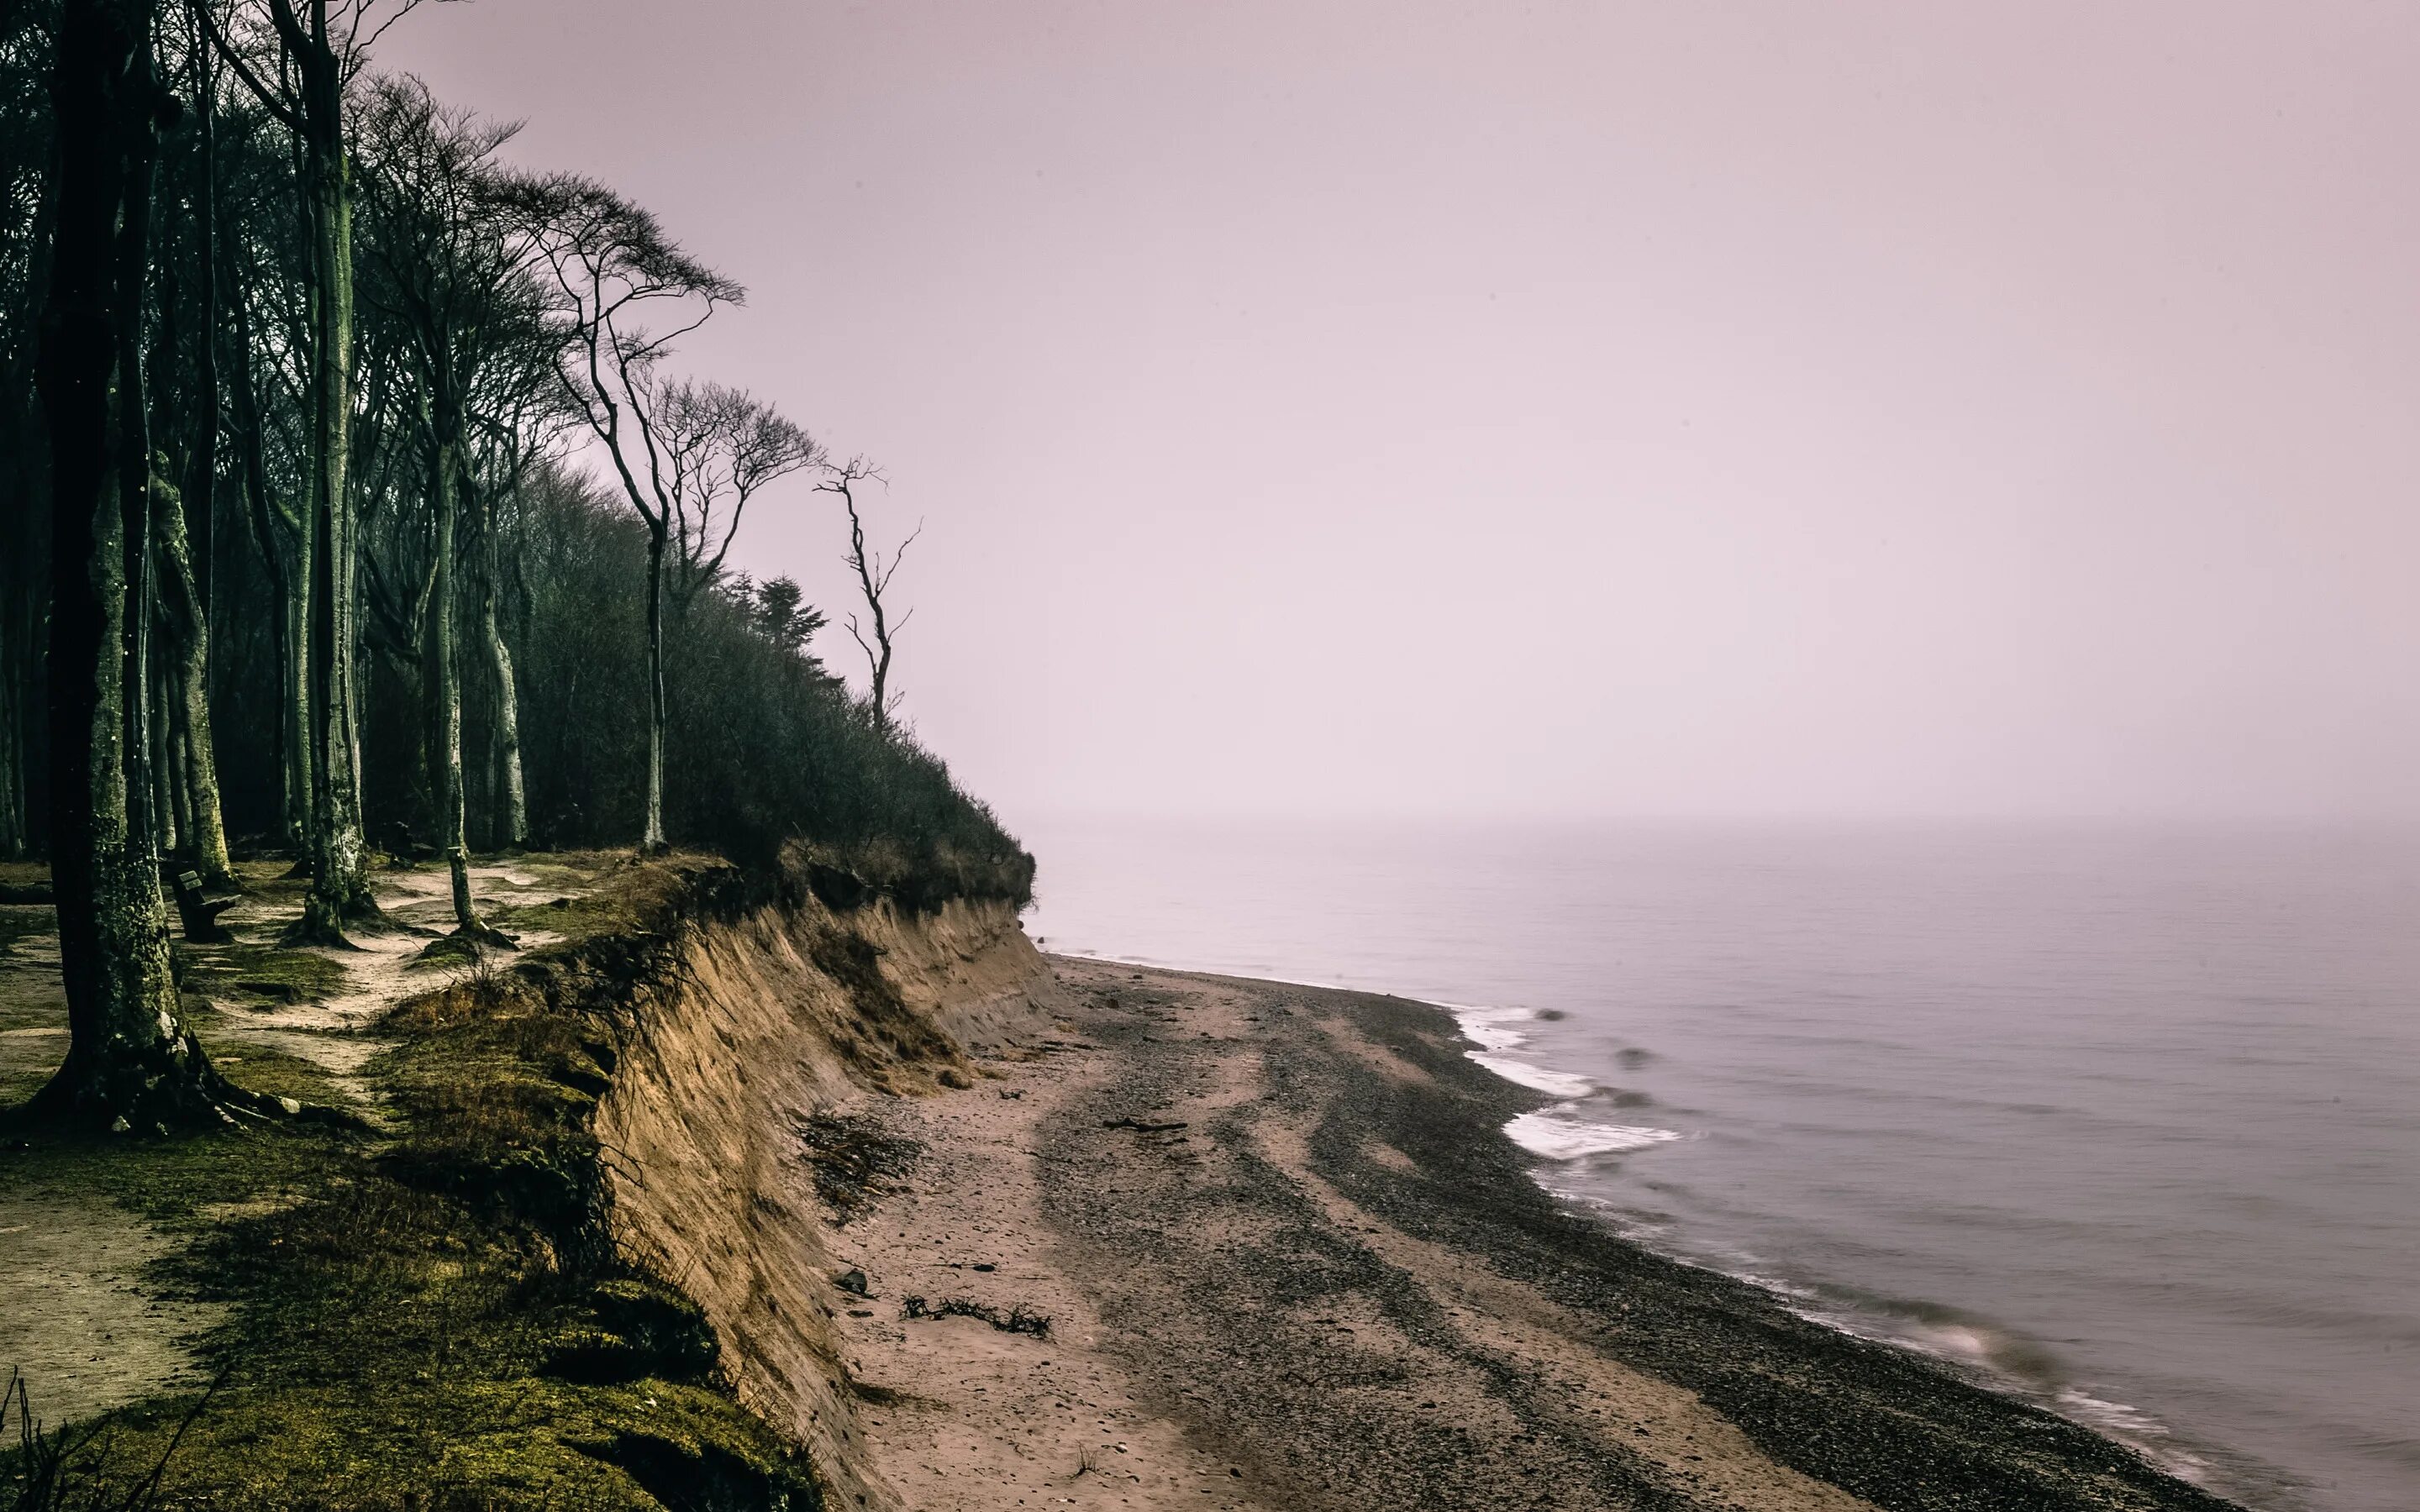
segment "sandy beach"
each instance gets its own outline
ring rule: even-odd
[[[1443,1011],[1400,999],[1053,957],[1068,1005],[1057,1037],[1032,1053],[985,1060],[972,1086],[931,1098],[873,1099],[851,1112],[855,1149],[830,1187],[843,1296],[864,1290],[838,1319],[870,1467],[917,1507],[1282,1508],[2220,1508],[2227,1505],[2078,1426],[1962,1382],[1929,1362],[1804,1321],[1752,1287],[1650,1255],[1564,1211],[1538,1189],[1501,1123],[1547,1101],[1474,1066]]]

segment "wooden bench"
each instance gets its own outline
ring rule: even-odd
[[[235,937],[218,919],[219,915],[236,905],[237,899],[209,900],[205,895],[202,882],[197,873],[189,870],[170,871],[170,890],[178,911],[185,939],[193,943],[229,943]]]

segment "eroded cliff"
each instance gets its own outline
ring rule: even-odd
[[[744,1403],[806,1447],[834,1505],[889,1507],[899,1502],[862,1461],[857,1392],[830,1320],[851,1299],[837,1284],[827,1241],[833,1218],[808,1158],[809,1129],[868,1098],[970,1088],[983,1075],[968,1053],[1008,1049],[1047,1034],[1055,1003],[1051,976],[1005,903],[952,902],[935,912],[909,912],[882,898],[838,909],[803,886],[754,903],[716,906],[710,883],[673,911],[653,959],[630,985],[617,1061],[596,1111],[613,1237],[626,1257],[677,1286],[703,1308],[721,1343],[722,1366]]]

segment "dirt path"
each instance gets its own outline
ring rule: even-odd
[[[916,1508],[1606,1509],[1853,1512],[1859,1508],[2215,1508],[2223,1505],[2070,1424],[1977,1390],[1921,1362],[1806,1324],[1749,1288],[1643,1255],[1560,1211],[1526,1178],[1527,1159],[1496,1130],[1535,1100],[1471,1065],[1442,1013],[1398,1000],[1060,959],[1053,964],[1076,1006],[1048,1054],[987,1067],[999,1078],[934,1099],[873,1101],[857,1111],[923,1151],[900,1181],[841,1227],[835,1251],[866,1273],[871,1292],[842,1319],[852,1372],[878,1404],[863,1419],[872,1468]],[[1005,1323],[1020,1309],[1049,1318],[1047,1336],[999,1328],[980,1316],[910,1317],[956,1299]]]
[[[326,1069],[364,1114],[376,1119],[380,1106],[361,1071],[384,1043],[370,1031],[379,1017],[402,998],[442,984],[451,975],[473,968],[472,959],[424,958],[431,945],[454,927],[449,875],[442,867],[375,872],[371,887],[386,921],[385,927],[351,931],[349,949],[310,947],[292,952],[323,962],[325,990],[301,992],[290,999],[247,992],[241,986],[246,959],[290,923],[298,910],[294,900],[270,891],[250,892],[221,918],[240,939],[236,947],[186,947],[225,992],[207,1041],[221,1066],[240,1066],[247,1047],[255,1046],[310,1060]],[[472,866],[473,901],[485,918],[502,910],[586,893],[588,880],[543,863],[502,863]],[[522,926],[513,932],[524,950],[554,943],[561,935]]]
[[[6,1303],[0,1304],[0,1384],[22,1368],[44,1420],[55,1426],[116,1407],[194,1375],[189,1341],[220,1320],[220,1309],[188,1300],[156,1282],[157,1266],[177,1252],[180,1240],[78,1178],[72,1162],[29,1169],[0,1148],[0,1268],[7,1272]],[[443,870],[380,870],[371,880],[392,928],[358,933],[353,949],[284,950],[276,936],[299,913],[299,890],[267,864],[250,868],[252,890],[222,918],[238,938],[226,946],[181,946],[190,966],[188,1005],[215,1066],[242,1082],[246,1062],[268,1053],[298,1057],[326,1070],[340,1098],[374,1119],[379,1110],[361,1072],[384,1042],[370,1031],[379,1015],[402,997],[438,984],[467,964],[423,963],[418,957],[451,922],[450,882]],[[46,905],[0,907],[0,1104],[32,1094],[64,1056],[68,1044],[54,912]],[[474,898],[489,911],[582,894],[590,884],[575,871],[541,862],[474,867]],[[552,934],[523,929],[524,947],[549,942]]]

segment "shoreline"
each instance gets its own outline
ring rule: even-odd
[[[1998,1332],[1991,1323],[1914,1326],[1908,1318],[1847,1302],[1818,1284],[1764,1274],[1633,1233],[1618,1221],[1615,1209],[1600,1198],[1549,1182],[1547,1173],[1594,1156],[1631,1154],[1687,1137],[1674,1131],[1568,1117],[1570,1103],[1601,1088],[1591,1077],[1540,1063],[1524,1053],[1532,1037],[1518,1026],[1562,1015],[1520,1006],[1464,1003],[1323,980],[1249,975],[1148,959],[1070,950],[1046,953],[1051,959],[1247,983],[1373,996],[1423,1007],[1450,1020],[1466,1044],[1465,1058],[1517,1087],[1542,1095],[1543,1105],[1507,1119],[1499,1132],[1531,1156],[1530,1178],[1540,1190],[1618,1242],[1757,1288],[1805,1321],[1864,1342],[1913,1353],[1985,1390],[2048,1412],[2121,1445],[2164,1473],[2224,1499],[2229,1494],[2207,1484],[2211,1464],[2165,1423],[2138,1408],[2030,1378],[1997,1362],[1989,1344],[1965,1335]]]
[[[861,1399],[866,1468],[913,1506],[1469,1507],[2222,1509],[2232,1505],[2077,1422],[1967,1381],[1939,1362],[1807,1318],[1766,1288],[1652,1251],[1572,1209],[1531,1178],[1535,1159],[1502,1130],[1555,1102],[1475,1062],[1450,1008],[1348,990],[1222,977],[1090,957],[1051,957],[1068,1004],[1055,1040],[984,1066],[985,1077],[957,1094],[859,1104],[898,1148],[921,1150],[906,1177],[836,1222],[830,1252],[866,1284],[835,1321]],[[996,1325],[1018,1317],[1050,1319],[1047,1336]]]

